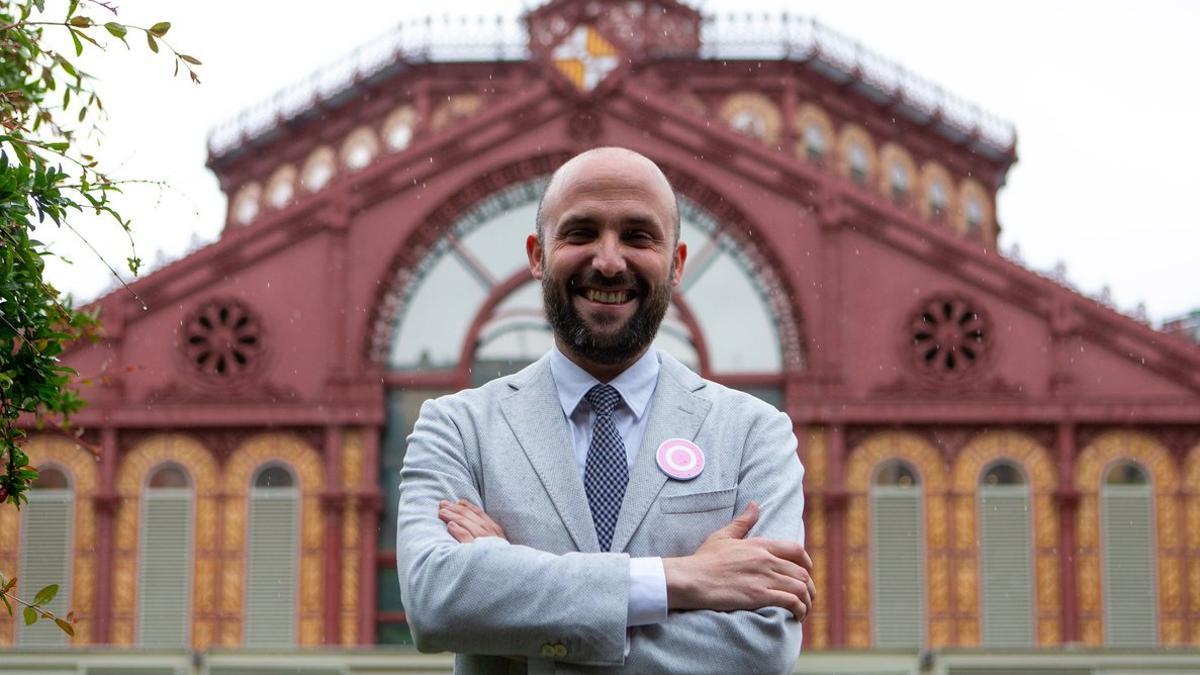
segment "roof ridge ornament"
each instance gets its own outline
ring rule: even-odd
[[[591,23],[580,23],[551,51],[551,62],[557,71],[581,92],[590,93],[614,71],[618,68],[621,56],[616,47]]]

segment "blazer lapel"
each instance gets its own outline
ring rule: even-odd
[[[526,377],[513,379],[509,385],[518,391],[500,401],[501,410],[547,492],[578,551],[585,552],[599,552],[598,541],[582,481],[578,472],[570,431],[557,395],[548,360],[544,357],[526,371]]]
[[[671,438],[694,439],[711,406],[709,401],[691,393],[705,386],[704,381],[668,355],[660,352],[662,360],[659,376],[652,402],[644,436],[637,454],[615,528],[610,550],[623,551],[656,499],[659,492],[668,478],[657,466],[656,454],[658,446],[664,441]]]

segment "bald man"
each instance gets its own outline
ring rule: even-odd
[[[650,348],[688,259],[675,194],[661,170],[645,156],[622,148],[600,148],[575,156],[555,172],[539,205],[537,221],[525,244],[530,272],[540,283],[555,343],[550,353],[520,372],[468,391],[426,402],[409,440],[400,485],[397,562],[407,617],[419,650],[456,652],[456,673],[611,672],[782,673],[791,671],[800,650],[800,625],[816,599],[810,560],[803,547],[803,472],[789,418],[756,398],[704,380],[667,354]]]

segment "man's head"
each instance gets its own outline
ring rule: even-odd
[[[584,368],[614,376],[639,357],[650,344],[666,312],[672,291],[682,277],[687,249],[679,240],[679,216],[675,195],[661,170],[645,156],[623,148],[596,148],[572,158],[554,173],[539,206],[537,233],[529,235],[526,245],[531,273],[542,282],[546,311],[560,348]]]

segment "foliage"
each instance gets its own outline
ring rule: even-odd
[[[74,371],[60,362],[58,357],[72,340],[96,336],[99,326],[96,313],[78,309],[43,279],[44,257],[53,254],[33,235],[40,226],[64,227],[79,235],[68,221],[72,215],[88,212],[111,219],[128,237],[131,225],[111,201],[121,187],[98,168],[97,159],[81,150],[83,130],[95,130],[104,117],[103,105],[95,87],[95,78],[81,68],[80,59],[86,49],[104,49],[103,40],[130,46],[129,37],[143,33],[146,45],[154,54],[165,48],[172,55],[176,76],[182,68],[196,84],[198,59],[175,50],[164,38],[172,25],[164,21],[144,28],[106,19],[118,15],[110,0],[71,0],[52,17],[44,0],[0,0],[0,505],[7,502],[19,508],[38,474],[21,448],[23,416],[40,424],[56,420],[69,429],[69,417],[85,404],[73,385]],[[11,613],[10,597],[23,605],[26,624],[41,618],[53,619],[64,631],[71,632],[70,620],[56,617],[44,607],[57,593],[56,585],[40,590],[31,603],[12,596],[13,582],[0,578],[0,596]],[[66,52],[49,47],[55,38],[70,39],[71,50]],[[135,253],[126,260],[129,271],[136,275],[141,264]]]
[[[83,399],[71,388],[74,371],[57,360],[67,343],[95,334],[98,329],[96,314],[77,309],[42,278],[47,248],[32,235],[48,222],[73,230],[68,215],[88,210],[111,219],[128,235],[131,223],[121,216],[111,200],[120,187],[97,168],[97,159],[80,151],[77,129],[94,127],[105,115],[92,78],[77,62],[87,48],[104,48],[99,39],[114,38],[128,47],[131,33],[142,32],[149,49],[156,53],[165,46],[173,56],[177,74],[181,66],[195,83],[197,59],[177,51],[164,40],[171,23],[160,22],[146,28],[92,18],[87,11],[116,15],[116,8],[104,0],[70,1],[60,20],[48,20],[45,0],[0,0],[0,325],[0,504],[6,501],[19,507],[37,474],[19,444],[24,435],[18,423],[22,415],[34,415],[41,424],[49,414],[69,424],[69,415],[83,407]],[[73,55],[47,47],[48,31],[61,31],[70,37]],[[142,262],[134,255],[126,260],[129,271],[136,274]]]
[[[22,606],[22,617],[25,625],[32,625],[40,619],[52,620],[64,632],[73,637],[75,633],[74,627],[75,619],[74,612],[69,612],[65,618],[57,616],[45,607],[57,596],[59,588],[58,584],[51,584],[39,590],[35,595],[33,601],[28,602],[14,595],[12,591],[17,581],[15,577],[7,580],[0,573],[0,598],[11,617],[14,611],[13,601]]]

